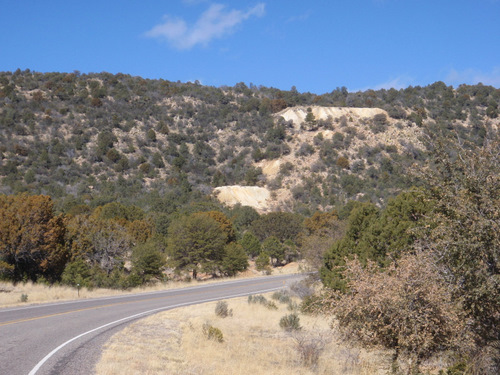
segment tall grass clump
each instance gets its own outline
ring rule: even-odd
[[[232,316],[232,309],[229,309],[226,301],[218,301],[215,308],[215,313],[218,317],[225,318],[229,316]]]
[[[268,301],[263,295],[255,295],[257,296],[250,295],[248,298],[248,303],[251,304],[260,304],[271,310],[277,310],[278,308],[276,304],[272,301]]]

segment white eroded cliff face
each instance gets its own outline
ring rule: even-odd
[[[243,186],[236,185],[232,186],[224,186],[215,188],[214,193],[219,200],[227,205],[232,206],[238,203],[244,206],[250,206],[261,212],[267,211],[269,206],[270,194],[269,190],[266,188],[254,186]]]
[[[277,117],[281,116],[287,121],[292,120],[295,126],[298,127],[304,122],[308,112],[306,108],[311,108],[311,111],[315,118],[324,120],[330,117],[333,119],[339,118],[343,116],[352,120],[358,120],[362,118],[371,118],[378,114],[384,114],[388,116],[387,112],[385,110],[378,108],[361,108],[339,107],[327,107],[315,106],[305,107],[302,106],[298,107],[294,107],[288,108],[276,114]]]

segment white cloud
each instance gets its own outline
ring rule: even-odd
[[[406,88],[414,83],[414,78],[406,75],[403,75],[396,77],[382,83],[356,90],[349,90],[350,92],[365,91],[370,89],[374,90],[387,89],[393,88],[398,90]]]
[[[452,68],[445,80],[449,84],[455,85],[466,84],[476,84],[480,82],[486,85],[490,85],[496,87],[500,87],[500,66],[498,66],[493,68],[490,72],[486,72],[486,73],[476,69],[467,69],[462,71],[458,71]]]
[[[212,4],[199,18],[192,26],[188,26],[184,20],[179,18],[174,18],[168,15],[164,17],[164,22],[154,27],[144,35],[149,37],[162,39],[167,41],[175,47],[179,49],[189,49],[199,44],[206,46],[212,39],[220,38],[232,32],[236,26],[252,16],[260,17],[264,15],[265,11],[265,3],[259,3],[246,12],[239,10],[226,10],[224,5],[218,4]]]

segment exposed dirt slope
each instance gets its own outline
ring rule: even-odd
[[[348,148],[336,150],[347,158],[351,163],[357,160],[365,162],[360,156],[362,149],[366,147],[375,147],[380,144],[395,147],[398,153],[404,152],[404,145],[410,143],[419,150],[424,148],[420,141],[421,129],[414,125],[401,124],[400,120],[392,119],[385,110],[378,108],[346,108],[340,107],[300,106],[286,109],[275,114],[276,118],[282,117],[286,121],[290,121],[294,124],[287,131],[288,136],[285,142],[291,151],[279,159],[269,160],[265,159],[254,164],[261,169],[266,181],[258,184],[262,187],[250,186],[226,186],[216,188],[214,192],[220,201],[231,206],[237,203],[250,206],[261,212],[268,212],[274,209],[285,209],[293,204],[291,189],[301,183],[304,177],[309,177],[321,162],[315,138],[320,137],[325,140],[331,140],[340,134],[345,138],[350,139]],[[309,108],[313,115],[315,120],[324,120],[329,125],[320,125],[314,130],[305,130],[304,124]],[[386,122],[381,130],[373,131],[374,117],[377,115],[383,115]],[[281,178],[281,188],[270,188],[269,183],[276,178]],[[299,149],[309,144],[314,151],[306,155],[301,154]],[[280,173],[280,168],[292,165],[291,171],[285,177]],[[327,173],[317,171],[315,175],[323,175],[326,179]]]
[[[242,205],[252,207],[259,211],[263,212],[268,210],[270,206],[270,191],[266,188],[254,186],[242,186],[237,185],[233,186],[228,186],[218,187],[214,189],[214,193],[220,201],[230,206],[240,203]]]
[[[312,113],[316,119],[326,119],[330,117],[333,119],[345,116],[351,120],[355,120],[363,118],[371,118],[378,114],[383,114],[387,115],[386,111],[379,108],[357,108],[335,107],[330,107],[312,106],[310,107],[296,107],[288,108],[276,114],[276,116],[281,116],[287,121],[292,120],[295,126],[299,127],[302,122],[304,122],[308,112],[307,109],[310,108]]]

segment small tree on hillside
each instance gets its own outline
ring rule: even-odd
[[[302,127],[306,130],[312,131],[313,130],[318,130],[317,121],[310,107],[308,107],[304,123],[303,122]]]
[[[265,271],[269,273],[271,272],[270,265],[270,258],[268,254],[264,252],[261,252],[255,261],[256,267],[258,271]]]
[[[204,215],[209,217],[213,219],[218,222],[220,226],[222,231],[226,234],[227,240],[228,243],[236,240],[236,234],[232,222],[228,219],[226,215],[219,211],[207,211],[203,212],[196,213],[196,215]]]
[[[330,249],[335,242],[340,240],[344,234],[345,230],[345,223],[339,220],[335,211],[330,212],[316,212],[311,217],[304,220],[304,226],[306,230],[306,234],[300,242],[300,255],[304,258],[311,269],[317,271],[322,267],[325,253]]]
[[[283,242],[289,239],[295,242],[303,230],[303,218],[297,214],[286,212],[273,212],[261,216],[252,222],[251,231],[262,241],[271,236],[278,237],[279,241]]]
[[[165,256],[159,249],[158,244],[153,241],[149,241],[146,243],[140,244],[133,249],[132,258],[133,272],[139,276],[142,282],[146,282],[153,278],[162,278],[162,269],[165,264]]]

